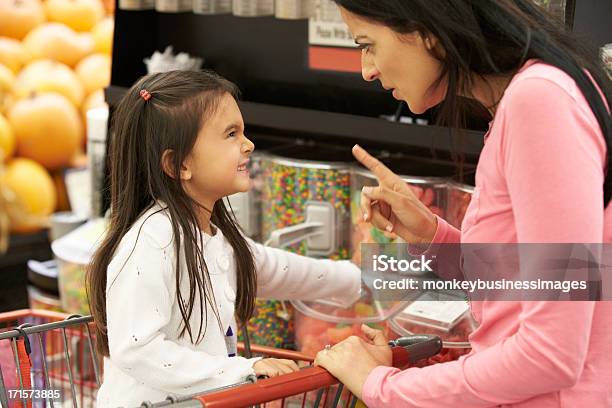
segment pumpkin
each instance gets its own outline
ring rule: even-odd
[[[93,28],[92,33],[94,39],[95,47],[95,51],[100,53],[104,53],[110,55],[112,54],[113,38],[114,22],[112,17],[107,17],[102,20]]]
[[[4,65],[0,64],[0,113],[5,112],[8,108],[11,102],[12,98],[13,85],[15,80],[15,76],[14,76],[12,71]]]
[[[44,93],[40,94],[33,94],[15,103],[9,112],[8,118],[15,134],[17,145],[17,155],[33,159],[48,169],[52,170],[68,165],[73,157],[78,151],[82,143],[83,128],[78,111],[68,99],[60,94],[52,93]]]
[[[100,0],[46,0],[45,5],[45,10],[49,20],[65,24],[76,31],[83,32],[90,31],[103,17],[105,13],[104,7]]]
[[[45,220],[55,210],[57,197],[53,181],[50,175],[40,164],[26,158],[17,158],[8,162],[4,173],[0,178],[0,184],[3,189],[3,196],[7,201],[8,214],[11,220],[10,231],[19,233],[32,232],[45,226]]]
[[[77,33],[69,27],[63,24],[57,23],[45,23],[34,29],[24,38],[23,43],[26,49],[33,59],[52,59],[73,67],[82,59],[93,52],[94,44],[92,33]]]
[[[15,148],[15,137],[11,127],[7,119],[0,113],[0,163],[4,160],[9,159],[13,155]]]
[[[14,95],[17,99],[21,99],[29,95],[33,92],[43,93],[46,92],[54,92],[62,94],[71,101],[76,108],[80,107],[83,101],[85,95],[82,83],[75,73],[67,66],[59,62],[51,60],[39,60],[31,63],[23,69],[17,77],[14,86]]]
[[[6,37],[0,37],[0,64],[2,64],[11,70],[16,75],[22,67],[30,61],[30,55],[24,46],[18,41],[14,39]]]
[[[45,15],[42,3],[38,0],[0,0],[0,31],[0,36],[7,36],[19,40],[23,39],[28,32],[45,21]]]
[[[90,94],[95,91],[104,88],[110,84],[111,68],[111,59],[109,55],[100,53],[96,53],[85,58],[75,66],[75,71],[77,75],[84,87],[86,94]]]

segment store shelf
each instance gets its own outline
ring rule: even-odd
[[[242,101],[240,106],[246,125],[257,133],[264,133],[268,131],[280,131],[291,137],[301,136],[330,143],[351,145],[357,143],[380,148],[385,147],[416,148],[446,152],[460,151],[467,155],[477,157],[483,145],[483,132],[464,131],[460,141],[453,137],[449,129],[436,126],[428,126],[396,123],[382,119],[345,114]],[[125,88],[112,86],[106,88],[106,99],[110,106],[116,105],[125,92]]]

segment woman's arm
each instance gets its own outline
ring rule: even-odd
[[[109,267],[107,291],[107,326],[111,361],[127,374],[151,387],[171,393],[187,394],[222,385],[235,383],[254,373],[253,364],[259,359],[213,355],[181,345],[169,339],[164,331],[171,322],[171,313],[176,301],[176,286],[174,268],[174,247],[159,245],[143,228],[136,242],[127,242],[118,253],[119,257]],[[217,320],[209,313],[207,331],[219,330]],[[118,265],[119,259],[123,265]]]
[[[361,285],[361,270],[349,261],[337,261],[309,258],[278,249],[267,247],[249,240],[255,260],[255,264],[258,274],[258,297],[286,300],[302,300],[333,299],[345,304],[350,305],[359,298]]]

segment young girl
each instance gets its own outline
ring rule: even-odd
[[[251,184],[247,167],[254,145],[245,135],[243,120],[236,101],[238,91],[232,83],[212,73],[176,71],[145,76],[130,89],[115,111],[110,149],[111,177],[111,220],[107,235],[94,257],[87,279],[90,307],[95,320],[98,345],[104,356],[104,381],[98,393],[99,407],[137,406],[143,401],[161,401],[169,394],[191,394],[241,381],[251,374],[273,376],[298,370],[295,362],[284,360],[236,357],[237,322],[245,322],[253,313],[255,296],[288,299],[334,298],[348,302],[360,296],[360,270],[348,261],[315,260],[257,244],[243,236],[223,201],[230,194],[248,190]]]

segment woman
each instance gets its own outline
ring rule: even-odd
[[[411,112],[420,113],[436,105],[442,123],[456,129],[461,127],[465,100],[476,101],[490,112],[492,118],[477,168],[476,188],[460,232],[425,208],[398,177],[359,147],[354,148],[355,157],[379,177],[379,187],[363,189],[362,210],[376,227],[394,232],[411,243],[573,243],[612,242],[612,178],[606,167],[610,159],[612,132],[609,109],[612,94],[609,73],[599,66],[596,54],[588,55],[562,28],[529,0],[335,0],[362,53],[362,71],[365,81],[378,81],[398,99],[408,102]],[[491,406],[536,407],[612,407],[612,302],[484,302],[472,302],[471,310],[480,327],[470,336],[472,352],[456,361],[403,371],[390,367],[391,353],[381,332],[363,327],[369,342],[354,337],[318,354],[316,363],[326,368],[370,407],[487,407]]]

